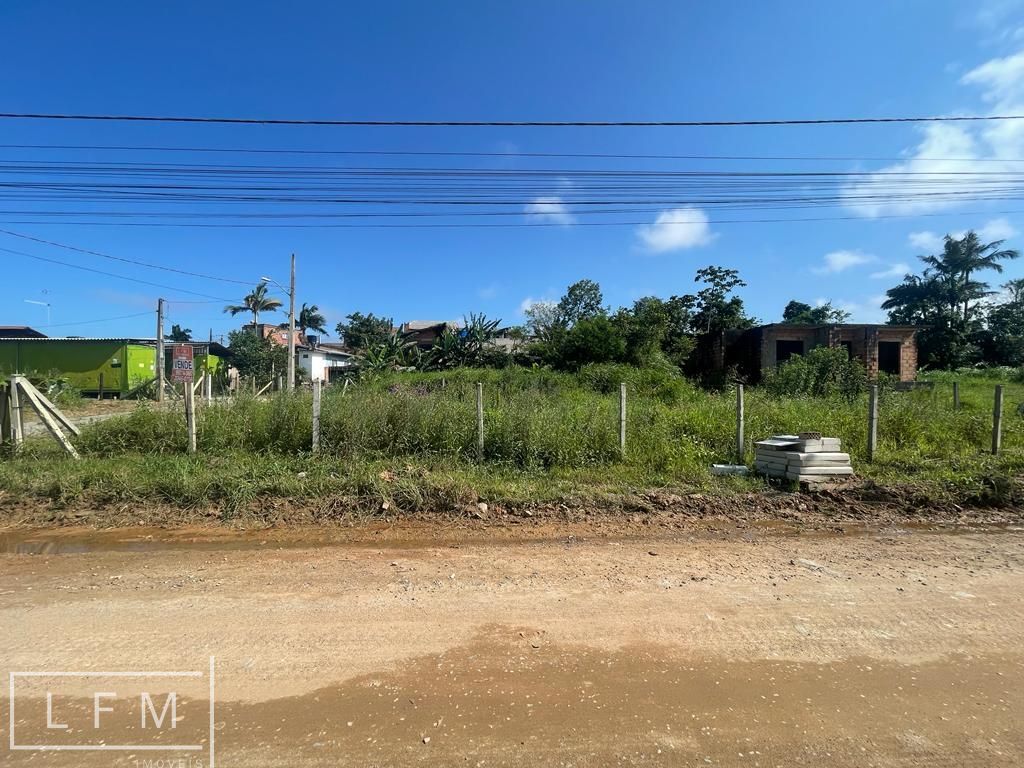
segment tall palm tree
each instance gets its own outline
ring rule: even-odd
[[[229,305],[223,310],[233,316],[245,312],[252,312],[254,327],[259,325],[259,312],[277,311],[282,305],[281,301],[267,295],[268,287],[266,283],[259,283],[250,293],[243,298],[243,303],[238,305]]]
[[[926,256],[921,259],[941,278],[947,289],[950,307],[954,316],[958,315],[961,322],[966,326],[970,322],[972,309],[976,308],[978,301],[991,293],[987,283],[973,279],[974,273],[990,269],[1002,274],[1003,268],[1001,261],[1019,258],[1019,251],[1001,248],[1004,241],[1000,240],[983,244],[975,232],[971,231],[959,239],[946,235],[943,253],[937,256]]]
[[[305,337],[307,330],[315,331],[321,335],[329,335],[324,326],[325,326],[326,320],[324,316],[319,310],[318,306],[314,304],[310,305],[303,303],[296,319],[296,324],[299,329],[302,336]]]

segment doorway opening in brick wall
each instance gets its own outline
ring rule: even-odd
[[[900,342],[886,341],[880,341],[878,345],[878,358],[879,372],[899,376],[901,372],[901,349],[902,345]]]

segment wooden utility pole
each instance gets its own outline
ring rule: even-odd
[[[869,389],[869,401],[867,447],[867,459],[869,463],[873,461],[877,446],[878,403],[878,384],[872,384]]]
[[[288,391],[294,390],[295,384],[295,299],[296,264],[295,254],[291,254],[290,275],[289,306],[289,326],[288,349],[287,382],[287,387]]]
[[[736,448],[737,464],[745,464],[744,420],[745,419],[744,400],[744,385],[737,382],[736,389]]]
[[[165,380],[164,365],[164,338],[163,334],[164,322],[164,299],[158,298],[157,316],[156,351],[156,400],[161,403],[164,399]]]
[[[482,462],[484,455],[484,415],[483,392],[483,384],[478,382],[476,385],[477,426],[477,459]]]
[[[1002,422],[1003,400],[1003,385],[996,385],[995,390],[993,416],[992,445],[992,455],[998,455],[1001,448],[1001,434]]]

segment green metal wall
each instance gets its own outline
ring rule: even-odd
[[[126,349],[126,357],[127,363],[124,367],[122,383],[124,393],[130,392],[139,386],[155,378],[156,374],[156,347],[137,344],[127,344]]]
[[[55,372],[66,377],[71,385],[85,392],[97,392],[101,373],[105,391],[126,393],[155,376],[155,347],[113,341],[46,341],[20,340],[0,342],[0,372],[44,375]]]

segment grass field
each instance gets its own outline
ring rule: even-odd
[[[311,395],[306,391],[258,400],[247,397],[199,409],[199,455],[187,457],[184,421],[180,412],[147,407],[86,427],[77,442],[83,461],[67,461],[47,440],[33,440],[21,456],[0,462],[0,490],[9,499],[103,506],[152,502],[187,509],[217,508],[225,516],[256,512],[272,499],[315,503],[324,515],[343,509],[443,510],[480,499],[507,504],[565,501],[612,504],[625,496],[649,490],[736,492],[764,487],[763,479],[713,478],[709,465],[733,460],[736,394],[707,392],[664,372],[598,365],[574,375],[524,369],[455,371],[444,374],[400,374],[325,393],[322,412],[322,456],[311,457]],[[903,393],[882,389],[878,451],[874,464],[866,464],[867,397],[851,402],[839,398],[775,397],[758,388],[747,388],[746,427],[749,460],[754,439],[812,429],[841,438],[859,475],[888,486],[913,486],[935,498],[969,504],[1014,503],[1020,477],[1024,474],[1024,383],[960,374],[961,410],[953,411],[951,375],[940,374],[933,389]],[[996,382],[1005,384],[1003,455],[990,456],[993,393]],[[476,381],[485,383],[485,450],[483,463],[476,460]],[[627,452],[620,457],[618,446],[618,382],[628,383]]]

